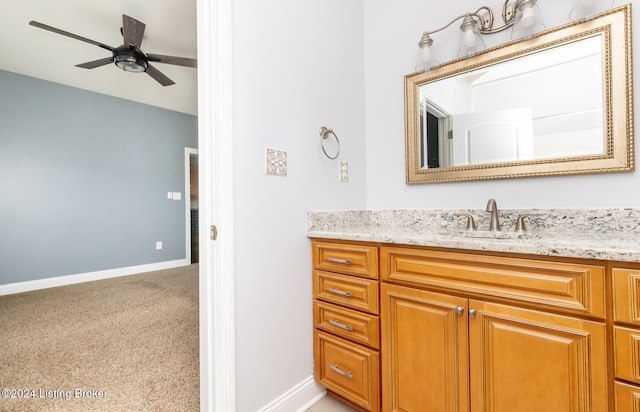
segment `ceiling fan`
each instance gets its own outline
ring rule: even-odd
[[[36,21],[29,21],[30,25],[94,45],[112,52],[112,56],[76,65],[81,68],[92,69],[113,63],[124,71],[133,72],[145,72],[164,87],[175,84],[172,80],[155,68],[149,62],[170,64],[195,68],[197,64],[197,59],[153,54],[146,54],[140,49],[146,25],[139,21],[123,14],[123,23],[121,30],[124,40],[124,44],[115,48],[105,44],[52,27]]]

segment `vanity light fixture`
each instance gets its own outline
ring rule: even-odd
[[[578,20],[584,18],[588,18],[608,9],[612,7],[614,3],[614,0],[574,0],[572,3],[571,10],[569,16],[570,20]]]
[[[431,49],[433,41],[430,35],[443,30],[447,28],[457,21],[463,19],[460,29],[461,33],[458,52],[458,57],[466,57],[482,51],[486,48],[481,35],[496,33],[506,29],[512,27],[511,39],[516,39],[537,33],[545,28],[537,6],[537,0],[505,0],[504,4],[491,8],[484,5],[472,13],[466,13],[453,19],[444,26],[435,30],[424,32],[419,44],[421,51],[420,61],[416,67],[416,71],[421,71],[438,64]],[[592,2],[597,0],[587,0]]]

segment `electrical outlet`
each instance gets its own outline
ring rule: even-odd
[[[339,161],[339,181],[342,182],[348,182],[348,162],[343,161]]]
[[[163,247],[163,242],[161,241],[157,241],[156,244],[156,250],[161,250]]]
[[[287,176],[287,152],[282,150],[274,149],[270,148],[266,148],[265,152],[266,156],[266,174],[276,176]]]

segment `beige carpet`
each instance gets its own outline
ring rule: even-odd
[[[199,397],[198,268],[193,266],[17,294],[0,297],[0,388],[3,392],[0,398],[0,411],[199,411]]]

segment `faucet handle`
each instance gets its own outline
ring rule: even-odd
[[[515,231],[518,232],[526,232],[525,218],[529,217],[540,216],[545,216],[542,214],[522,214],[524,215],[519,215],[517,219]]]
[[[477,228],[474,218],[471,214],[467,214],[463,213],[461,214],[454,214],[454,216],[459,216],[466,217],[467,219],[466,229],[469,230],[476,230]]]

